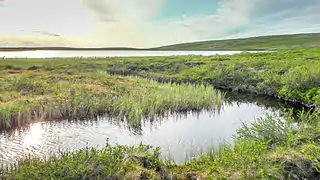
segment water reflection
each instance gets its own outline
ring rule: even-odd
[[[277,99],[273,97],[269,96],[263,96],[255,94],[249,93],[228,92],[226,95],[225,104],[232,104],[236,103],[238,105],[242,103],[250,103],[262,108],[269,109],[270,111],[279,113],[280,116],[282,116],[286,113],[292,110],[292,114],[291,114],[296,121],[298,121],[299,113],[303,111],[308,111],[313,110],[313,107],[308,107],[300,105],[302,104],[291,102],[287,102],[283,100]]]
[[[219,113],[209,113],[206,111],[172,115],[161,120],[149,121],[144,121],[138,126],[131,127],[130,125],[123,122],[118,122],[106,117],[101,117],[96,120],[80,121],[72,121],[44,122],[33,124],[29,127],[6,131],[0,133],[0,163],[6,164],[14,161],[28,154],[44,156],[48,156],[61,150],[75,150],[89,146],[94,146],[103,147],[108,137],[111,143],[116,144],[135,145],[141,142],[155,146],[160,146],[164,156],[171,156],[176,162],[183,162],[187,154],[205,151],[206,149],[219,146],[222,142],[233,143],[233,136],[238,128],[242,126],[242,122],[251,123],[258,117],[264,116],[268,113],[279,113],[282,106],[280,102],[270,101],[264,98],[260,99],[246,96],[246,101],[238,97],[236,98],[229,94],[226,103]]]

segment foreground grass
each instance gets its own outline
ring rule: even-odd
[[[159,154],[160,156],[159,149],[151,150],[151,146],[141,145],[137,147],[120,146],[112,146],[108,142],[103,149],[90,148],[85,149],[72,153],[62,153],[57,156],[53,156],[46,159],[32,158],[26,158],[13,165],[5,170],[0,168],[0,178],[9,179],[93,179],[106,179],[104,178],[113,179],[133,179],[141,177],[147,179],[167,176],[164,167],[164,163],[160,161]]]
[[[5,169],[0,169],[0,178],[9,179],[111,179],[316,179],[320,177],[320,148],[319,144],[320,126],[320,112],[316,112],[312,114],[308,113],[300,114],[300,121],[298,126],[292,126],[292,117],[288,115],[284,119],[276,116],[270,116],[259,120],[251,126],[244,125],[243,128],[239,129],[233,146],[223,145],[218,150],[213,150],[200,155],[199,157],[183,164],[176,164],[173,162],[164,162],[160,155],[159,149],[144,145],[133,147],[117,145],[113,146],[107,143],[103,149],[89,148],[74,152],[63,153],[46,159],[32,158],[25,158]]]

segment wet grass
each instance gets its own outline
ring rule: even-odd
[[[293,120],[289,112],[284,118],[273,115],[260,119],[251,126],[244,125],[238,132],[236,136],[234,145],[222,145],[218,148],[212,149],[185,163],[181,164],[176,164],[172,161],[164,161],[158,148],[142,145],[136,147],[106,144],[104,148],[99,149],[95,148],[88,148],[73,152],[64,152],[52,157],[44,158],[28,157],[6,168],[0,168],[0,177],[7,179],[55,179],[59,178],[66,179],[318,179],[320,176],[320,165],[319,161],[320,149],[319,145],[320,123],[320,112],[318,111],[311,114],[304,112],[300,114],[300,121],[298,125],[292,126]]]
[[[164,169],[164,163],[160,161],[159,154],[160,156],[159,149],[153,149],[149,146],[141,145],[137,147],[120,146],[112,146],[108,142],[103,149],[92,148],[88,148],[75,152],[60,153],[59,155],[54,156],[43,159],[29,157],[22,160],[5,169],[0,170],[0,179],[78,179],[124,179],[137,179],[141,178],[145,179],[166,177],[167,175]]]
[[[113,74],[130,75],[138,75],[143,77],[156,79],[161,82],[165,81],[183,83],[187,82],[212,84],[214,87],[230,89],[234,91],[240,91],[279,97],[288,100],[296,101],[311,105],[319,105],[320,101],[320,68],[320,49],[310,49],[308,50],[282,50],[277,52],[263,53],[244,53],[236,55],[229,55],[205,57],[197,56],[171,57],[118,60],[110,62],[108,71]]]
[[[1,98],[0,99],[0,128],[9,128],[43,120],[78,119],[94,118],[100,115],[107,115],[119,120],[125,120],[133,126],[139,126],[142,119],[148,118],[153,119],[160,118],[176,112],[184,112],[189,110],[220,109],[224,94],[212,88],[201,85],[194,85],[188,84],[182,85],[167,83],[161,83],[137,77],[127,77],[113,76],[101,71],[78,74],[61,75],[52,73],[48,74],[44,71],[34,71],[26,70],[16,74],[9,74],[1,79],[2,87],[0,87]]]
[[[320,100],[320,71],[318,67],[320,66],[320,49],[310,49],[308,50],[282,50],[277,52],[263,53],[246,53],[234,55],[212,56],[208,57],[196,56],[166,57],[148,57],[126,58],[59,58],[37,59],[0,59],[0,76],[13,75],[20,74],[26,70],[40,72],[45,72],[48,74],[62,74],[67,77],[71,75],[98,71],[96,70],[106,71],[111,74],[137,76],[162,82],[209,84],[213,85],[218,88],[226,88],[235,91],[242,91],[279,97],[283,99],[301,102],[313,106],[319,104]]]
[[[301,121],[297,126],[292,126],[292,117],[288,115],[284,119],[273,115],[260,119],[251,126],[244,125],[243,128],[239,129],[233,146],[223,145],[218,149],[217,148],[202,154],[197,158],[182,165],[170,164],[167,166],[181,178],[216,179],[316,179],[320,177],[319,166],[320,168],[319,157],[320,153],[319,138],[320,131],[319,130],[320,124],[319,111],[312,114],[303,112],[300,116]]]

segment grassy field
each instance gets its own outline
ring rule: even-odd
[[[115,118],[127,120],[132,126],[139,125],[140,119],[164,116],[172,112],[213,108],[218,110],[225,94],[206,86],[211,84],[217,87],[275,96],[301,102],[319,107],[320,99],[320,49],[286,50],[268,53],[230,55],[205,57],[199,56],[130,58],[80,58],[28,59],[0,59],[0,106],[2,127],[7,127],[41,119],[86,118],[106,113]],[[270,116],[259,120],[252,126],[245,125],[239,130],[233,146],[223,145],[220,149],[207,152],[195,159],[180,165],[160,158],[159,150],[143,145],[139,147],[115,146],[107,145],[102,149],[92,148],[70,153],[66,152],[46,159],[27,158],[7,169],[0,169],[0,179],[19,179],[27,177],[38,179],[62,178],[71,179],[102,179],[106,178],[117,179],[227,179],[316,179],[320,177],[320,113],[316,109],[314,113],[300,113],[296,126],[292,124],[294,120],[290,113],[284,118]]]
[[[196,42],[177,44],[155,48],[157,50],[188,50],[192,51],[197,50],[204,50],[202,51],[211,50],[269,50],[290,49],[313,48],[320,48],[320,33],[315,33],[313,34],[305,34],[283,35],[278,35],[257,37],[245,38],[238,39],[220,40]]]

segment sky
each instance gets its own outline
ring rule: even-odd
[[[0,46],[62,46],[85,47],[151,47],[186,42],[220,39],[259,36],[264,35],[320,32],[320,0],[0,0]]]

